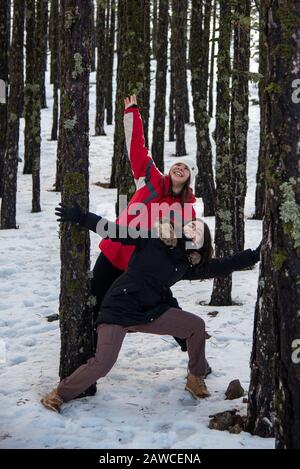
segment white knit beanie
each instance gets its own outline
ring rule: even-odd
[[[192,185],[194,181],[196,176],[198,173],[198,169],[196,164],[193,160],[192,158],[185,156],[181,157],[175,157],[170,166],[169,165],[169,169],[168,173],[169,173],[173,165],[181,163],[187,166],[190,172],[190,184]]]

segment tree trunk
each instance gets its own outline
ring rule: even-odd
[[[153,127],[153,133],[151,153],[154,161],[161,172],[164,172],[164,140],[165,130],[166,108],[166,83],[167,75],[168,53],[168,18],[169,0],[160,0],[159,5],[159,12],[157,38],[157,60],[156,77],[155,100],[155,105]]]
[[[171,35],[170,56],[170,84],[169,105],[169,141],[171,142],[175,141],[175,126],[174,111],[175,113],[174,104],[175,87],[174,72],[174,49],[175,45]]]
[[[8,19],[8,4],[6,1],[0,2],[0,198],[3,193],[3,177],[4,161],[6,149],[7,118],[8,81],[8,54],[9,42]]]
[[[225,0],[220,0],[219,50],[218,55],[217,105],[216,112],[216,208],[215,235],[216,257],[233,254],[233,239],[234,227],[233,204],[234,194],[232,188],[232,159],[230,153],[229,139],[230,135],[229,129],[230,99],[230,53],[231,31],[231,1]],[[216,277],[214,280],[213,290],[211,298],[210,305],[231,305],[232,275],[225,277]]]
[[[14,9],[12,41],[10,51],[10,91],[8,105],[7,146],[4,163],[4,183],[1,210],[1,229],[17,228],[16,221],[16,205],[17,183],[18,155],[19,129],[20,108],[22,107],[22,102],[20,99],[23,83],[21,70],[23,69],[24,26],[25,0],[14,0]]]
[[[266,107],[266,46],[266,40],[264,26],[265,15],[264,8],[264,3],[260,1],[259,14],[259,23],[260,27],[259,36],[259,72],[261,76],[259,83],[259,92],[260,114],[260,140],[258,160],[258,168],[256,176],[255,212],[253,218],[256,219],[262,219],[264,214],[265,192],[265,174],[263,165],[265,158],[266,134],[266,123],[265,119]]]
[[[61,105],[61,113],[64,130],[62,138],[63,170],[62,202],[67,205],[76,200],[83,210],[87,212],[89,205],[89,168],[89,124],[88,120],[89,100],[90,44],[91,37],[89,32],[90,16],[90,3],[85,0],[65,0],[63,23],[65,46],[62,57],[64,65],[63,84],[64,92]],[[62,379],[69,375],[79,366],[87,361],[93,353],[92,340],[92,310],[89,299],[90,283],[88,274],[90,267],[89,251],[90,247],[89,231],[76,226],[64,223],[61,228],[61,280],[60,303],[59,309],[61,338],[60,377]],[[92,385],[83,395],[95,394],[96,386]]]
[[[183,39],[185,32],[185,22],[187,2],[179,0],[173,0],[172,5],[172,38],[171,40],[173,44],[174,78],[174,94],[175,116],[175,125],[176,145],[175,156],[182,156],[187,154],[185,144],[185,93],[183,92],[186,73],[185,42]]]
[[[96,49],[96,41],[95,20],[95,5],[94,0],[89,0],[91,4],[90,7],[90,24],[91,44],[91,51],[90,55],[91,65],[91,72],[95,72],[96,70],[96,59],[95,55]]]
[[[114,53],[115,33],[115,18],[116,4],[115,0],[111,0],[110,9],[110,23],[107,54],[108,54],[107,61],[107,84],[106,89],[107,93],[105,103],[106,101],[106,121],[107,125],[112,125],[113,117],[113,91],[112,87],[113,77]]]
[[[46,96],[45,79],[45,73],[47,69],[47,55],[48,21],[48,0],[37,0],[37,13],[38,35],[37,41],[38,41],[40,52],[40,56],[38,57],[40,78],[41,107],[42,109],[47,108]]]
[[[245,232],[244,212],[245,200],[247,189],[247,173],[246,169],[247,161],[247,145],[249,114],[249,86],[250,38],[251,20],[250,16],[251,4],[251,0],[237,0],[233,3],[234,13],[234,53],[232,77],[231,127],[230,144],[230,151],[233,164],[233,180],[234,202],[234,250],[238,252],[244,250]]]
[[[210,22],[211,16],[211,0],[192,0],[192,7],[190,46],[191,76],[194,115],[196,128],[197,146],[197,164],[199,169],[199,173],[195,185],[195,196],[202,197],[204,206],[204,216],[214,216],[215,194],[215,188],[212,164],[212,151],[209,130],[209,119],[207,111],[208,75],[209,49]],[[204,12],[204,19],[203,16],[203,7],[205,7]]]
[[[105,107],[106,83],[106,69],[107,57],[105,23],[106,0],[97,0],[97,23],[96,28],[97,32],[96,36],[97,46],[97,63],[96,86],[96,106],[95,129],[95,136],[105,136],[106,134],[104,129]]]
[[[183,8],[185,12],[184,25],[184,46],[182,49],[182,60],[185,65],[184,79],[183,86],[182,85],[184,96],[185,102],[184,106],[185,112],[185,122],[186,124],[190,122],[189,100],[189,96],[187,76],[188,60],[187,61],[188,41],[188,0],[184,0],[184,2],[182,2],[182,8]]]
[[[210,64],[209,85],[209,107],[208,105],[209,111],[208,109],[209,117],[212,118],[213,116],[213,112],[214,102],[213,98],[214,82],[214,72],[215,58],[216,26],[217,0],[213,0],[213,18],[212,23],[213,21],[211,40],[211,45]]]
[[[150,47],[148,31],[149,27],[145,23],[150,20],[149,12],[150,6],[148,0],[141,1],[137,0],[124,0],[118,4],[118,59],[117,82],[115,116],[114,150],[113,163],[115,169],[114,178],[114,182],[118,189],[118,195],[126,195],[128,199],[132,196],[136,189],[133,179],[125,144],[125,139],[123,125],[124,97],[134,94],[136,94],[145,124],[145,139],[147,135],[147,120],[149,105],[149,92],[148,88],[149,84],[149,69]],[[145,41],[148,36],[148,47]],[[118,202],[116,209],[118,214]]]
[[[266,149],[264,159],[266,186],[265,200],[266,206],[263,227],[263,243],[260,281],[255,318],[256,328],[254,332],[255,341],[251,359],[251,375],[248,414],[248,428],[253,433],[264,436],[272,433],[275,427],[276,448],[300,449],[300,361],[299,357],[300,333],[299,317],[300,305],[300,199],[299,154],[300,143],[299,132],[300,113],[299,100],[295,100],[290,91],[300,78],[300,2],[290,2],[283,8],[277,0],[262,1],[264,16],[264,28],[266,36],[267,75],[266,102]],[[269,427],[265,427],[269,419]]]
[[[65,90],[64,89],[64,84],[66,83],[65,72],[65,64],[63,58],[66,54],[65,50],[66,44],[64,24],[65,10],[65,0],[60,0],[59,23],[59,77],[60,99],[59,126],[59,133],[57,147],[56,175],[55,186],[55,191],[59,192],[62,190],[63,172],[63,143],[65,140],[64,132],[65,134],[64,119],[62,112],[62,104],[65,98],[64,97]]]
[[[50,18],[51,30],[49,33],[49,37],[51,37],[51,68],[50,72],[51,78],[51,82],[53,85],[53,102],[52,119],[52,123],[51,140],[57,140],[58,120],[58,99],[59,77],[59,35],[60,31],[59,24],[59,0],[51,0],[51,13]]]
[[[158,42],[160,38],[159,39],[158,28],[159,30],[158,21],[158,2],[157,0],[153,0],[152,15],[152,52],[153,58],[157,60],[158,58],[158,54],[157,56],[158,50]]]

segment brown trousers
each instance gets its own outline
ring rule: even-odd
[[[205,323],[201,318],[191,313],[175,308],[170,308],[158,318],[150,323],[132,326],[124,326],[104,323],[99,325],[97,329],[98,339],[95,357],[90,358],[87,363],[81,366],[77,369],[68,377],[62,380],[58,387],[58,393],[63,400],[67,402],[79,395],[100,378],[106,376],[117,360],[125,336],[128,331],[176,336],[183,339],[187,339],[187,349],[189,358],[188,367],[191,373],[197,376],[205,376]]]

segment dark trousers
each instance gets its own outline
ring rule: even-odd
[[[98,326],[97,331],[98,336],[97,345],[95,356],[89,359],[86,364],[82,365],[69,376],[61,381],[58,387],[58,393],[63,400],[67,402],[81,394],[95,382],[100,378],[105,376],[111,369],[117,360],[126,333],[130,331],[163,335],[172,335],[186,340],[189,359],[188,365],[189,371],[194,375],[204,377],[206,368],[205,361],[205,324],[203,319],[191,313],[175,308],[170,308],[158,318],[150,323],[131,326],[125,326],[103,323]]]

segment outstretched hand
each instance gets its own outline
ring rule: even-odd
[[[80,223],[84,214],[77,202],[74,202],[72,207],[68,207],[61,203],[59,203],[59,206],[55,208],[55,215],[61,218],[56,219],[58,220],[56,221],[61,222]]]
[[[124,100],[125,109],[126,109],[132,105],[134,104],[137,105],[137,100],[136,95],[132,95],[128,98],[127,96]]]

